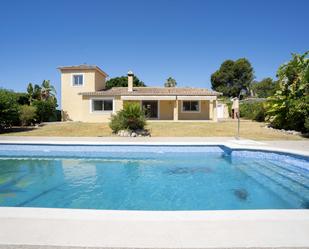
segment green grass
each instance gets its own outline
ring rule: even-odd
[[[153,137],[231,137],[235,136],[237,129],[237,122],[233,120],[215,123],[209,122],[148,122],[147,127],[150,130]],[[3,136],[40,136],[71,137],[103,137],[114,136],[107,123],[92,123],[70,122],[65,122],[63,123],[56,123],[46,124],[38,128],[15,128],[6,133],[0,134]],[[256,122],[247,120],[241,120],[240,136],[243,138],[258,140],[300,140],[306,138],[296,135],[292,135],[268,129],[265,128],[265,123]]]

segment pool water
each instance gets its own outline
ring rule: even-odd
[[[290,209],[309,208],[309,159],[304,157],[295,157],[290,155],[256,151],[232,151],[223,147],[211,146],[86,146],[0,145],[0,206],[98,209],[121,210],[227,210],[250,209]]]

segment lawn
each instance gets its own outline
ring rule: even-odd
[[[152,136],[157,137],[190,137],[231,137],[235,136],[237,129],[237,121],[230,120],[216,123],[206,122],[148,122],[147,128],[151,131]],[[9,132],[0,135],[11,136],[36,136],[83,137],[99,137],[114,136],[107,123],[92,123],[70,122],[65,123],[54,123],[46,124],[38,128],[20,129],[17,128]],[[287,134],[277,131],[270,130],[265,128],[266,123],[262,123],[245,120],[241,120],[240,137],[245,138],[259,140],[295,140],[306,139],[300,136]]]

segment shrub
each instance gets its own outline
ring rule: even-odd
[[[266,111],[263,102],[242,102],[240,105],[240,116],[245,118],[261,122],[265,121],[265,115]]]
[[[20,107],[19,116],[21,123],[23,126],[30,125],[30,124],[35,122],[36,114],[36,107],[34,106],[23,105],[21,106]]]
[[[309,131],[308,127],[309,111],[309,51],[302,55],[294,54],[292,55],[292,59],[287,63],[280,66],[277,72],[277,74],[279,85],[279,89],[274,96],[268,98],[267,107],[267,119],[273,127],[283,129],[290,129],[300,131],[305,133]]]
[[[36,107],[36,112],[38,119],[39,122],[46,122],[56,120],[56,110],[57,104],[55,99],[49,98],[51,99],[43,100],[34,100],[32,105]]]
[[[13,125],[15,125],[19,123],[19,113],[18,98],[17,94],[12,91],[3,89],[0,89],[0,128],[4,128],[9,127]]]
[[[309,96],[297,99],[285,99],[282,103],[278,102],[274,102],[274,100],[270,100],[268,110],[268,114],[270,115],[269,120],[274,128],[290,130],[295,130],[300,131],[304,133],[309,133]]]
[[[141,109],[139,104],[134,103],[130,103],[125,105],[123,110],[122,110],[116,113],[118,114],[112,116],[111,121],[109,125],[115,134],[116,133],[120,130],[132,130],[132,131],[140,129],[144,129],[146,122],[145,114],[143,110]]]

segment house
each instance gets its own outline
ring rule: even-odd
[[[107,74],[97,66],[87,65],[80,65],[78,66],[67,66],[59,67],[61,74],[61,99],[63,120],[67,120],[89,122],[109,122],[111,115],[122,109],[124,105],[129,102],[135,102],[140,104],[145,110],[149,119],[154,120],[169,120],[173,121],[192,120],[204,120],[217,121],[217,97],[220,93],[203,88],[153,87],[133,87],[133,73],[128,71],[128,87],[116,87],[109,89],[105,89]]]

